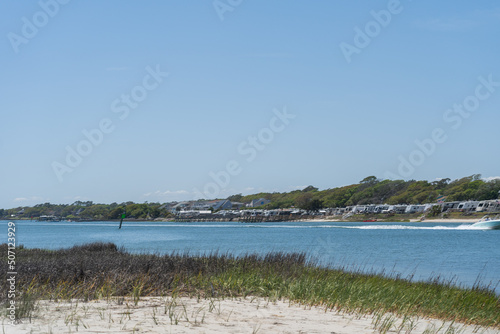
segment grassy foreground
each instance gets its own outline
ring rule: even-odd
[[[304,254],[271,253],[263,256],[251,255],[236,257],[225,254],[193,255],[186,254],[154,255],[133,255],[119,249],[113,244],[95,243],[62,250],[18,249],[16,257],[17,269],[17,317],[30,317],[39,299],[59,300],[64,299],[79,299],[88,300],[118,296],[129,296],[137,301],[144,296],[184,295],[200,298],[247,296],[259,296],[274,299],[287,299],[309,305],[315,305],[350,313],[384,314],[389,312],[403,317],[422,316],[476,325],[500,328],[500,298],[486,288],[458,288],[442,282],[412,282],[405,279],[384,277],[376,274],[365,274],[322,268],[307,260]],[[7,280],[2,273],[0,303],[7,304]],[[7,273],[7,245],[0,245],[2,272]]]

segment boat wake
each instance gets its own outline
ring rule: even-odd
[[[397,225],[374,225],[352,226],[325,226],[323,227],[338,228],[354,229],[371,230],[483,230],[483,228],[473,227],[471,223],[458,226],[419,226]]]

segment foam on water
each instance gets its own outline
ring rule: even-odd
[[[322,227],[339,228],[355,229],[374,230],[484,230],[484,228],[473,227],[472,224],[464,224],[466,225],[454,226],[420,226],[398,225],[373,225],[351,226],[324,226]]]

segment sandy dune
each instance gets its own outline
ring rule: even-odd
[[[203,299],[150,297],[141,299],[136,306],[131,298],[82,302],[55,302],[43,301],[39,303],[31,322],[27,319],[15,326],[10,325],[4,320],[2,326],[2,333],[115,333],[323,333],[348,334],[377,333],[391,327],[389,332],[412,333],[444,333],[452,327],[451,333],[500,333],[500,330],[483,329],[455,324],[444,323],[440,321],[423,319],[413,319],[402,324],[401,320],[388,315],[382,318],[373,316],[361,316],[342,314],[317,307],[306,307],[282,301],[271,302],[261,298],[220,299]]]

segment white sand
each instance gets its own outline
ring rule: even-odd
[[[282,301],[270,302],[262,298],[216,299],[206,299],[172,298],[151,297],[140,299],[137,306],[130,298],[124,300],[114,299],[109,301],[103,300],[87,302],[56,302],[40,301],[31,322],[27,319],[15,326],[10,325],[4,319],[0,333],[52,333],[56,334],[63,333],[319,333],[352,334],[377,333],[384,329],[384,321],[392,327],[389,333],[396,333],[402,321],[388,315],[381,319],[374,316],[361,316],[342,314],[317,307],[306,307]],[[441,321],[424,319],[413,319],[404,324],[399,333],[444,333],[448,330],[452,333],[500,333],[500,330],[486,329],[447,323]]]

